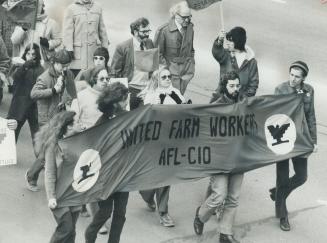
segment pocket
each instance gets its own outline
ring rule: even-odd
[[[74,59],[79,59],[77,60],[81,59],[82,44],[80,43],[75,43],[73,44],[74,54]]]

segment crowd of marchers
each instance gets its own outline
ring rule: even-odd
[[[195,52],[193,46],[194,32],[191,11],[186,2],[181,2],[171,7],[169,21],[157,29],[153,40],[150,39],[151,25],[148,19],[141,16],[130,24],[131,38],[118,44],[110,61],[108,49],[109,42],[102,9],[94,0],[75,0],[65,11],[62,32],[57,22],[46,15],[43,0],[39,0],[38,5],[35,31],[17,24],[11,36],[13,55],[9,58],[3,39],[0,38],[0,88],[2,100],[3,85],[7,83],[12,96],[7,116],[9,129],[15,130],[16,143],[23,125],[28,122],[33,143],[35,160],[25,174],[27,188],[34,193],[40,190],[37,183],[40,173],[44,168],[45,187],[49,206],[57,223],[57,227],[51,238],[50,243],[75,243],[75,226],[79,215],[93,217],[85,232],[85,243],[95,243],[98,233],[103,234],[109,233],[108,243],[118,243],[126,220],[126,210],[129,196],[129,192],[115,192],[105,200],[87,205],[72,207],[57,207],[56,190],[57,179],[60,173],[59,167],[64,160],[58,146],[58,140],[102,123],[124,112],[135,109],[145,104],[154,104],[169,105],[193,103],[184,97],[185,92],[195,73]],[[209,103],[233,104],[248,97],[255,96],[259,83],[258,67],[254,52],[246,43],[247,37],[246,30],[242,27],[235,27],[227,32],[221,30],[212,45],[212,55],[220,66],[220,77],[218,86]],[[193,226],[196,234],[201,236],[205,224],[211,216],[216,214],[218,218],[218,243],[240,242],[234,236],[233,229],[244,173],[216,174],[211,177],[203,203],[196,210]],[[276,162],[276,186],[269,190],[270,197],[275,203],[276,214],[282,230],[287,231],[291,229],[289,221],[286,200],[292,191],[303,184],[307,178],[307,157],[300,156],[292,158],[295,174],[289,178],[289,160]],[[311,137],[317,150],[316,120],[314,106],[314,88],[305,82],[309,69],[305,61],[294,61],[289,67],[289,80],[278,85],[275,90],[275,94],[300,94],[304,105],[304,111]],[[167,228],[176,225],[168,211],[170,186],[139,192],[150,211],[158,211],[159,223]],[[142,51],[159,47],[160,68],[153,72],[145,72],[138,69],[134,62],[135,51]],[[128,86],[118,82],[111,82],[114,78],[127,78]],[[107,223],[112,214],[112,223]]]

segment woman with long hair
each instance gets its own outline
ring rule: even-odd
[[[140,94],[143,98],[145,104],[162,104],[167,105],[180,104],[185,103],[185,99],[180,92],[180,91],[172,86],[171,78],[171,74],[169,70],[162,66],[161,68],[153,73],[151,80],[146,88]],[[173,220],[168,213],[168,202],[169,196],[170,186],[164,186],[166,187],[157,188],[149,190],[139,191],[142,197],[151,211],[155,211],[156,207],[154,200],[154,196],[156,196],[156,199],[159,216],[159,221],[163,226],[168,227],[172,227],[175,225]]]
[[[17,142],[20,131],[26,121],[28,121],[32,138],[34,140],[35,133],[36,133],[39,127],[38,124],[38,120],[37,105],[35,101],[30,98],[30,93],[36,81],[38,76],[43,73],[44,69],[42,67],[40,62],[41,60],[40,48],[37,44],[33,44],[32,50],[30,44],[26,47],[24,52],[22,58],[25,62],[22,66],[17,69],[13,76],[13,85],[14,89],[13,91],[13,95],[7,117],[9,119],[13,119],[17,120],[17,127],[15,131],[15,137]]]
[[[74,243],[76,234],[75,227],[81,206],[67,207],[62,207],[58,208],[57,205],[56,190],[57,180],[62,172],[60,168],[63,161],[62,154],[58,145],[58,140],[69,135],[68,126],[72,124],[74,120],[75,112],[71,111],[62,111],[57,114],[41,127],[35,138],[35,148],[39,158],[45,159],[45,186],[48,202],[48,206],[51,210],[57,223],[56,229],[51,238],[50,243]]]

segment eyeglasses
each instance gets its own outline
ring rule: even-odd
[[[190,21],[192,17],[192,15],[184,16],[181,15],[177,13],[178,16],[183,19],[183,21],[189,20]]]
[[[141,31],[139,30],[138,32],[143,34],[147,34],[151,33],[152,30],[145,30]]]
[[[95,56],[94,55],[93,60],[98,60],[102,61],[106,59],[105,58],[101,56]]]
[[[105,81],[109,82],[110,80],[110,78],[108,77],[102,77],[98,79],[103,82]]]
[[[161,79],[165,80],[166,79],[171,79],[171,75],[164,75],[160,77],[162,78]]]

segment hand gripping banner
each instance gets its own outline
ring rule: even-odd
[[[196,105],[149,105],[123,114],[105,123],[58,142],[64,155],[64,159],[56,187],[57,200],[59,207],[79,205],[105,199],[115,191],[125,191],[142,190],[180,183],[202,178],[218,173],[227,173],[244,172],[274,163],[281,160],[310,153],[314,149],[303,111],[302,95],[264,96],[252,97],[234,105],[220,104]]]

